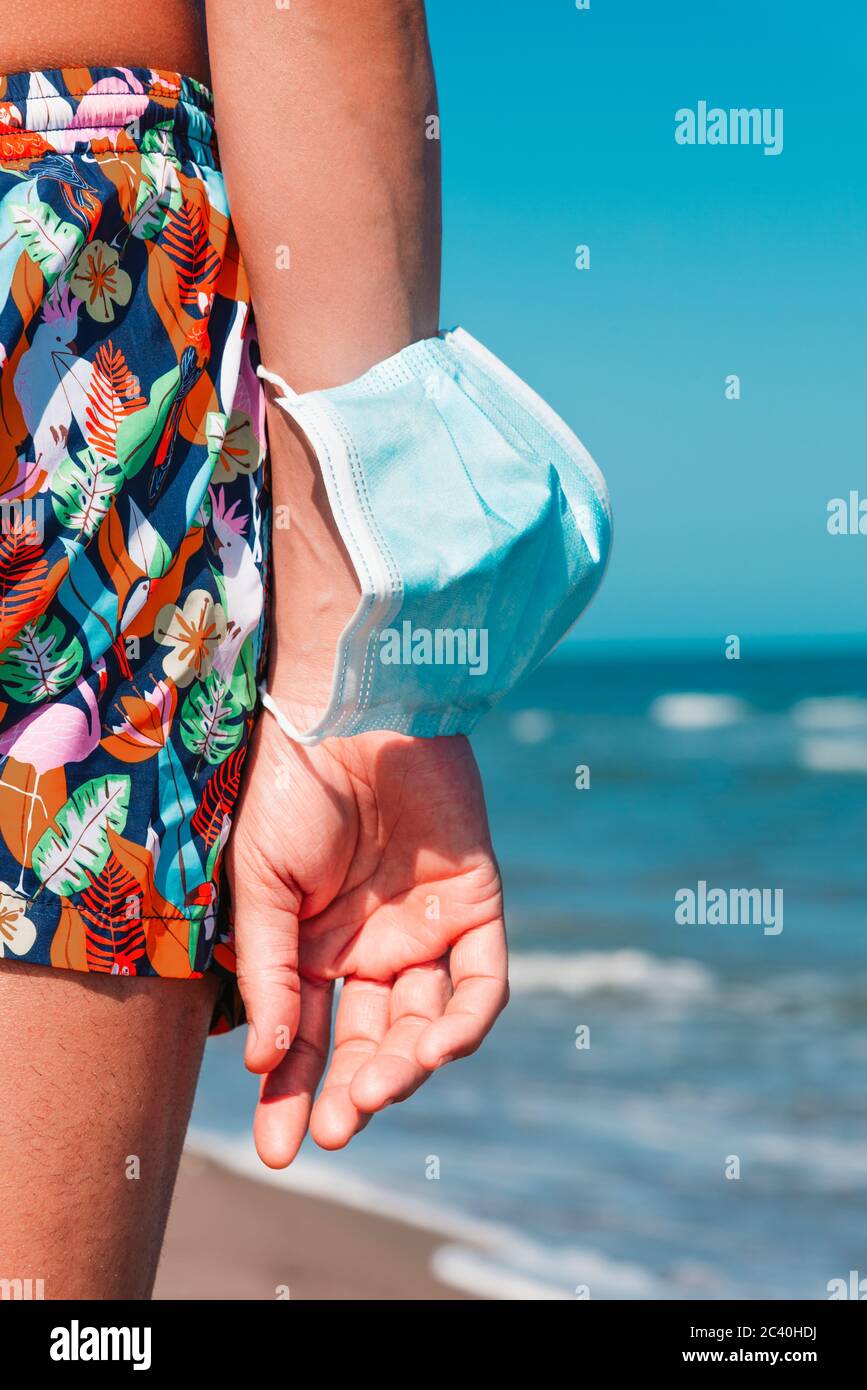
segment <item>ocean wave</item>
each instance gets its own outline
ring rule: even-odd
[[[428,1202],[397,1193],[393,1187],[380,1186],[327,1160],[301,1155],[288,1170],[269,1170],[258,1160],[251,1137],[231,1137],[195,1127],[189,1133],[187,1150],[195,1156],[207,1157],[244,1177],[412,1226],[443,1240],[431,1254],[431,1272],[438,1280],[453,1289],[486,1300],[574,1301],[578,1289],[586,1285],[591,1298],[639,1299],[671,1296],[671,1284],[638,1265],[611,1259],[597,1251],[575,1248],[553,1248],[529,1239],[502,1223],[477,1219],[456,1208],[444,1208],[439,1201]]]
[[[812,772],[852,775],[867,775],[867,739],[824,737],[813,737],[800,740],[796,752],[796,760],[801,767]]]
[[[848,1190],[854,1183],[861,1191],[867,1164],[867,1141],[807,1134],[801,1130],[794,1144],[790,1133],[770,1133],[755,1135],[748,1142],[749,1153],[754,1161],[763,1162],[773,1168],[793,1168],[801,1178],[809,1179],[816,1187],[826,1190]]]
[[[700,1010],[712,1004],[715,1009],[740,1014],[770,1013],[807,1014],[826,1017],[838,1014],[852,1020],[867,1013],[867,972],[844,971],[826,974],[814,971],[797,971],[756,981],[718,977],[702,963],[691,959],[658,957],[639,950],[625,949],[610,952],[580,951],[570,953],[514,952],[510,955],[510,984],[513,997],[557,995],[572,999],[598,995],[619,996],[656,1005],[693,1005]]]
[[[195,1155],[208,1157],[239,1175],[296,1193],[317,1197],[349,1208],[384,1217],[447,1239],[488,1245],[513,1238],[508,1228],[469,1217],[457,1209],[443,1209],[440,1205],[397,1193],[393,1188],[381,1186],[349,1170],[342,1160],[338,1169],[332,1161],[301,1153],[288,1169],[277,1170],[266,1167],[258,1157],[251,1134],[229,1135],[193,1125],[189,1129],[186,1148]]]
[[[513,953],[510,958],[510,985],[515,994],[558,994],[576,998],[604,992],[638,994],[662,1000],[705,997],[714,991],[714,977],[704,966],[694,960],[661,958],[638,950],[624,949],[611,952],[539,953]]]
[[[528,708],[514,713],[509,722],[509,732],[514,741],[523,745],[534,745],[545,741],[554,732],[555,722],[551,713],[543,709]]]
[[[813,730],[842,730],[867,729],[867,700],[855,697],[838,696],[836,697],[810,698],[800,701],[791,708],[790,716],[796,727]]]
[[[444,1284],[475,1297],[493,1301],[566,1301],[578,1298],[603,1299],[652,1299],[666,1296],[671,1290],[650,1271],[639,1265],[611,1259],[594,1250],[573,1248],[555,1250],[520,1237],[511,1237],[486,1250],[464,1245],[445,1244],[436,1248],[431,1259],[432,1272]]]
[[[742,722],[749,714],[749,707],[744,701],[729,695],[689,692],[660,694],[652,703],[649,710],[649,718],[661,727],[680,730],[704,730],[721,728]]]

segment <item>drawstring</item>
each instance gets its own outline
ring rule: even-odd
[[[277,398],[277,404],[288,406],[297,404],[301,400],[301,396],[290,387],[281,376],[266,369],[260,365],[257,369],[257,376],[280,390],[284,394]]]

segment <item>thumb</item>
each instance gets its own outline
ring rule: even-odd
[[[237,977],[249,1024],[244,1060],[248,1070],[259,1074],[271,1072],[284,1060],[296,1034],[300,1015],[299,930],[300,891],[290,883],[260,881],[248,858],[246,867],[233,875],[232,890]]]

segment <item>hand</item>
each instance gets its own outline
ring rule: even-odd
[[[409,1096],[442,1064],[475,1051],[507,1001],[507,956],[499,872],[492,851],[479,775],[468,742],[460,737],[421,740],[383,732],[333,739],[308,750],[287,740],[269,714],[261,716],[254,738],[227,856],[234,911],[239,984],[250,1023],[245,1059],[250,1070],[264,1075],[253,1129],[259,1156],[272,1168],[290,1164],[308,1130],[323,1149],[341,1148],[384,1106]],[[334,980],[345,979],[335,1021],[335,1047],[321,1093],[313,1103],[329,1050]]]

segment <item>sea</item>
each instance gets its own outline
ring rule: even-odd
[[[434,1272],[453,1288],[488,1299],[822,1299],[854,1270],[867,1281],[867,922],[867,652],[775,651],[728,661],[717,655],[586,651],[567,644],[485,720],[473,737],[505,885],[511,956],[512,1002],[478,1054],[438,1072],[409,1102],[391,1107],[339,1154],[325,1154],[308,1139],[289,1175],[272,1175],[254,1158],[249,1135],[257,1082],[242,1070],[240,1033],[209,1042],[190,1141],[240,1171],[431,1228],[441,1236]],[[678,920],[678,893],[711,889],[782,890],[777,922]]]

